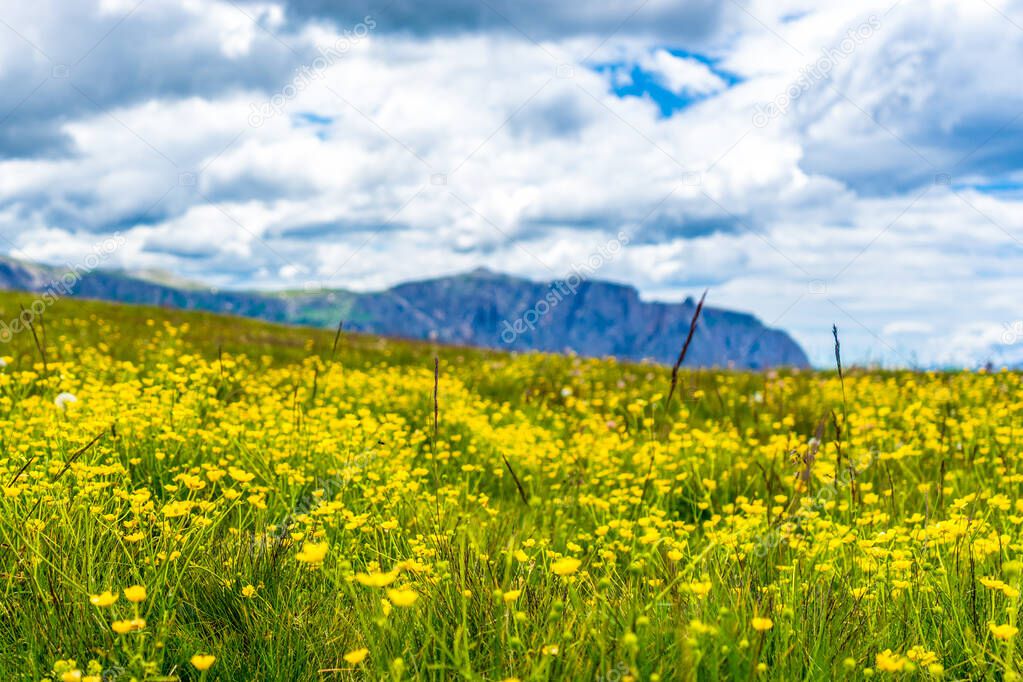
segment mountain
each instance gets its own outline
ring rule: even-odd
[[[158,272],[137,276],[117,271],[96,270],[71,274],[65,269],[0,258],[0,288],[40,292],[122,302],[226,313],[284,323],[329,327],[344,319],[346,330],[518,351],[574,352],[587,356],[613,356],[624,359],[674,363],[696,307],[692,298],[680,303],[646,302],[633,287],[604,281],[571,279],[541,283],[480,269],[460,275],[405,283],[380,292],[360,293],[342,290],[282,292],[220,291],[184,283]],[[705,306],[687,358],[687,366],[754,368],[809,365],[804,351],[783,331],[767,328],[752,315]]]

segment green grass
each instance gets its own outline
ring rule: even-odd
[[[62,679],[51,670],[58,660],[93,661],[108,679],[332,680],[337,679],[844,679],[886,674],[952,678],[1010,679],[1020,670],[1014,638],[1000,639],[1018,621],[1022,511],[1018,434],[1023,432],[1019,374],[875,372],[849,371],[843,385],[834,372],[683,371],[678,400],[665,404],[669,371],[662,367],[536,354],[514,355],[344,333],[333,354],[334,331],[281,326],[222,316],[82,301],[57,301],[36,324],[46,366],[30,331],[17,334],[0,352],[10,360],[0,376],[0,575],[0,673],[6,679]],[[148,598],[135,608],[123,596],[111,607],[92,606],[89,596],[144,584]],[[11,320],[31,294],[2,293],[0,319]],[[388,588],[416,591],[414,605],[386,607]],[[364,586],[357,576],[398,571],[388,587]],[[111,622],[145,617],[141,631],[118,635]],[[204,675],[188,662],[198,652],[218,658]],[[304,563],[308,543],[327,546],[323,562]],[[562,556],[579,559],[578,571],[564,576],[554,570]],[[434,356],[439,357],[438,422],[434,428]],[[53,403],[62,391],[78,398],[63,410]],[[355,665],[344,656],[364,647],[369,656]]]

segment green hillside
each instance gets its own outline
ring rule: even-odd
[[[496,680],[851,679],[883,674],[1011,679],[1020,669],[1016,646],[1022,564],[1019,433],[1023,425],[1019,374],[957,373],[682,372],[671,402],[667,368],[534,354],[517,356],[342,334],[334,351],[335,333],[204,314],[59,300],[4,346],[0,375],[0,677],[21,680]],[[3,293],[0,314],[8,325],[32,294]]]

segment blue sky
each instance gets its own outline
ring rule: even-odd
[[[561,276],[625,230],[631,242],[596,275],[633,284],[649,299],[676,300],[710,287],[709,303],[747,311],[792,333],[820,365],[830,363],[830,324],[838,323],[849,359],[899,365],[1010,363],[1023,359],[1019,292],[1023,283],[1023,90],[1017,68],[1023,61],[1023,4],[996,0],[974,3],[914,0],[857,3],[780,1],[597,3],[481,0],[327,2],[323,0],[43,0],[0,9],[0,251],[18,258],[77,263],[116,230],[125,240],[104,264],[131,270],[160,270],[213,287],[375,289],[409,279],[465,271],[480,266],[546,281]]]
[[[721,70],[716,61],[704,55],[668,46],[653,49],[646,59],[624,59],[602,64],[586,64],[591,68],[608,75],[611,83],[611,92],[618,97],[647,97],[657,105],[662,117],[670,117],[677,112],[731,87],[739,82],[739,78],[734,74]],[[677,69],[677,74],[672,74],[671,65]]]

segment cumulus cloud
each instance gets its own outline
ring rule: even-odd
[[[277,3],[83,0],[5,8],[0,45],[0,212],[0,250],[30,259],[65,262],[115,230],[127,240],[110,261],[127,269],[160,269],[220,287],[385,287],[410,278],[451,274],[480,266],[546,280],[559,276],[623,230],[631,243],[597,275],[635,284],[647,298],[680,298],[710,285],[713,304],[749,311],[792,332],[818,362],[828,362],[830,324],[838,322],[850,358],[900,364],[985,361],[999,355],[993,331],[1014,320],[1022,233],[1018,164],[1023,103],[1008,79],[987,75],[991,61],[1018,63],[1023,35],[990,7],[933,0],[851,7],[836,3],[750,3],[742,13],[718,4],[649,2],[631,17],[615,3],[587,5],[449,1],[426,12],[411,3]],[[623,74],[642,75],[623,94]]]
[[[122,107],[157,100],[174,100],[190,97],[216,98],[235,90],[272,87],[284,80],[305,56],[306,45],[296,49],[267,32],[284,31],[282,6],[255,2],[244,15],[227,2],[187,0],[151,0],[141,3],[42,0],[30,3],[10,3],[3,8],[0,47],[0,90],[4,91],[0,140],[0,157],[56,157],[74,154],[74,143],[66,127],[79,120]]]
[[[677,56],[664,49],[657,49],[640,62],[641,67],[655,76],[666,88],[679,95],[703,96],[719,92],[727,87],[725,80],[711,70],[708,65],[692,57]]]

